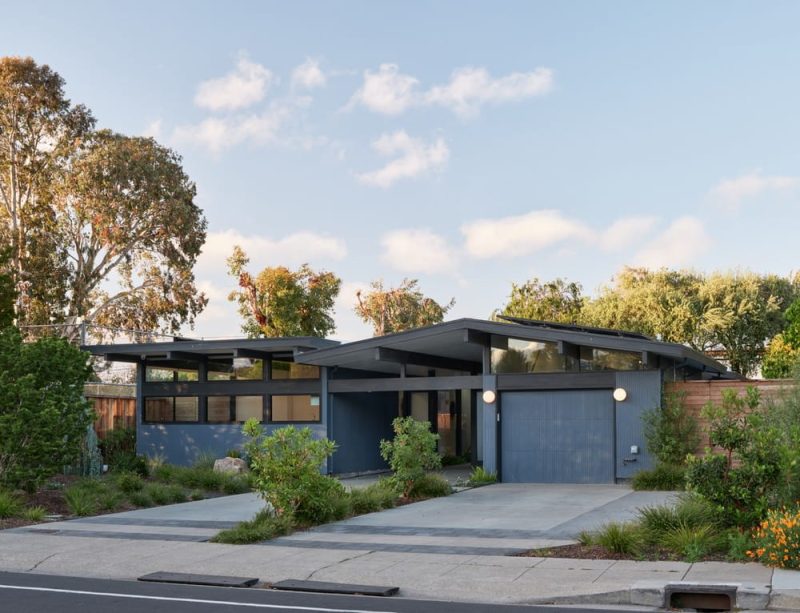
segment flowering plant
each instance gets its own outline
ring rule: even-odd
[[[780,508],[768,510],[767,517],[754,529],[753,536],[754,548],[747,552],[748,556],[769,566],[790,569],[800,569],[800,506],[793,509]]]

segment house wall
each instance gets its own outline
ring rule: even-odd
[[[344,474],[386,469],[387,465],[380,456],[379,445],[382,439],[391,440],[393,436],[392,421],[398,414],[398,394],[394,392],[348,393],[332,394],[328,396],[330,404],[330,428],[328,436],[337,443],[337,450],[331,458],[331,473]]]
[[[641,470],[649,469],[654,466],[654,461],[647,448],[644,433],[643,413],[660,406],[662,381],[662,371],[646,371],[634,372],[616,372],[616,386],[626,390],[627,396],[623,402],[615,402],[615,433],[616,465],[615,474],[617,479],[628,479]],[[638,453],[631,453],[631,446],[636,446]]]

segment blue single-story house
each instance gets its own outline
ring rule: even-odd
[[[660,406],[662,384],[667,381],[732,377],[722,364],[683,345],[658,341],[639,334],[513,318],[496,321],[461,319],[404,332],[347,343],[307,337],[225,340],[179,340],[163,343],[88,346],[89,351],[108,360],[137,363],[137,452],[165,457],[170,463],[187,464],[204,451],[219,455],[242,445],[241,423],[255,416],[270,430],[291,424],[310,427],[318,436],[332,439],[339,445],[326,470],[334,474],[351,474],[386,469],[378,450],[380,439],[392,437],[391,421],[401,414],[429,421],[440,436],[440,452],[446,456],[466,454],[506,482],[615,483],[653,465],[643,437],[643,412]]]

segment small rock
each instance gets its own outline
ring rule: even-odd
[[[216,472],[232,474],[240,474],[248,471],[247,464],[243,459],[239,458],[226,457],[221,459],[217,459],[214,464],[214,471]]]

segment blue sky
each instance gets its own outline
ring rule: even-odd
[[[310,264],[336,272],[345,282],[337,307],[338,338],[355,339],[370,333],[351,313],[355,290],[378,278],[393,286],[406,277],[418,278],[424,291],[439,300],[457,299],[450,316],[486,317],[504,302],[512,282],[560,276],[581,282],[590,295],[624,265],[687,267],[705,271],[739,269],[786,274],[799,269],[800,144],[800,4],[795,2],[456,2],[31,2],[6,5],[0,25],[0,53],[31,56],[63,75],[71,100],[89,105],[102,125],[127,134],[149,134],[178,151],[198,189],[198,201],[209,221],[209,237],[195,274],[212,301],[192,333],[208,337],[239,334],[238,315],[225,297],[235,283],[225,275],[224,259],[237,242],[249,252],[253,266]]]

